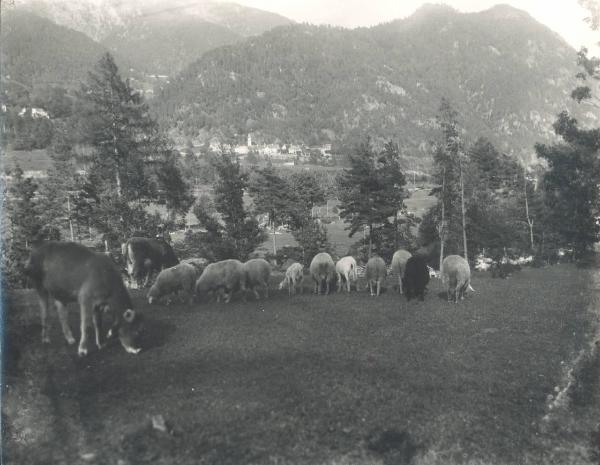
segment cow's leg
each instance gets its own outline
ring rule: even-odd
[[[145,277],[145,282],[144,280],[143,286],[144,288],[147,287],[148,284],[150,279],[151,274],[152,274],[150,270],[148,270]]]
[[[81,320],[80,325],[80,340],[78,350],[78,355],[82,357],[88,354],[87,344],[87,329],[89,328],[92,317],[94,311],[93,306],[84,298],[79,300],[80,310],[80,316]]]
[[[92,319],[95,335],[95,341],[98,349],[102,349],[105,345],[101,342],[102,322],[102,308],[94,308],[92,315]]]
[[[60,324],[65,338],[69,345],[75,344],[75,339],[72,334],[71,330],[68,323],[68,313],[64,305],[59,301],[55,299],[55,304]]]
[[[48,294],[44,292],[44,294],[38,297],[40,308],[40,312],[42,331],[42,343],[49,343],[50,341],[48,323],[48,314],[49,298]]]

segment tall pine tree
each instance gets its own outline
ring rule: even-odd
[[[345,170],[338,180],[340,192],[340,215],[349,225],[350,237],[364,228],[368,228],[368,256],[376,250],[382,254],[383,238],[382,231],[389,229],[390,221],[397,217],[397,213],[403,209],[403,200],[407,197],[404,188],[406,182],[399,163],[398,147],[390,141],[386,144],[384,150],[378,153],[373,149],[369,139],[359,145],[350,157],[350,168]]]
[[[145,208],[148,203],[165,199],[171,221],[178,214],[185,214],[188,210],[192,200],[168,141],[161,133],[140,93],[131,88],[128,82],[122,79],[112,56],[108,53],[102,57],[81,87],[71,122],[71,132],[77,135],[75,141],[91,148],[86,161],[89,179],[93,181],[94,196],[98,201],[93,203],[93,224],[102,233],[109,234],[118,240],[122,240],[134,231],[142,228],[150,220]]]

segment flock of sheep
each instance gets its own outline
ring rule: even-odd
[[[148,302],[151,304],[159,299],[181,291],[187,293],[190,299],[212,297],[219,301],[229,302],[235,292],[241,292],[243,299],[248,290],[255,294],[256,300],[260,298],[259,289],[263,291],[265,299],[269,297],[269,280],[271,276],[271,265],[266,260],[259,258],[251,259],[243,263],[239,260],[231,259],[210,263],[202,258],[182,260],[179,264],[161,271],[147,294]],[[351,256],[343,257],[335,263],[329,253],[321,252],[314,256],[310,264],[309,273],[314,285],[314,294],[330,293],[332,286],[337,285],[337,293],[345,286],[349,294],[353,282],[357,286],[359,270],[356,260]],[[424,299],[431,272],[425,257],[417,254],[413,255],[405,250],[399,250],[394,253],[391,263],[391,271],[398,279],[398,291],[409,299],[414,298]],[[447,291],[448,300],[456,302],[464,297],[467,290],[472,290],[470,283],[470,268],[468,262],[458,255],[452,255],[445,258],[442,265],[441,277]],[[388,274],[388,268],[382,258],[375,255],[369,259],[364,269],[366,284],[371,296],[379,296],[384,282]],[[287,288],[290,297],[299,291],[303,293],[304,273],[304,266],[295,261],[287,267],[284,278],[279,285],[280,290]]]

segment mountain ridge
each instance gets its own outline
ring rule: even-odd
[[[270,142],[332,143],[346,147],[368,134],[379,140],[390,138],[398,140],[404,151],[418,158],[430,152],[430,142],[436,138],[435,117],[442,96],[449,98],[461,116],[466,137],[486,136],[502,150],[526,158],[532,156],[534,143],[554,140],[552,125],[558,112],[568,107],[574,109],[568,96],[576,84],[576,52],[558,35],[520,10],[503,5],[475,13],[461,13],[449,7],[426,6],[409,17],[367,28],[347,29],[328,26],[295,25],[279,27],[244,42],[210,51],[193,63],[164,90],[155,103],[155,109],[162,121],[182,137],[194,138],[215,136],[242,142],[248,132]]]

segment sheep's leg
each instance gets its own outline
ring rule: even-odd
[[[399,273],[398,278],[399,292],[402,296],[403,293],[402,278],[402,277],[401,273]]]
[[[252,291],[255,296],[256,300],[260,300],[260,295],[257,290],[255,286],[254,288],[253,286]]]
[[[269,287],[268,282],[265,282],[264,286],[265,288],[265,299],[268,299],[269,297]]]
[[[338,273],[337,276],[338,280],[337,281],[337,290],[338,294],[340,292],[343,285],[342,280],[342,275]]]
[[[368,283],[369,285],[370,295],[372,296],[374,295],[373,290],[372,282],[370,279]]]
[[[346,281],[347,287],[347,291],[349,294],[351,290],[350,275],[348,274],[346,274]]]
[[[380,294],[381,280],[377,280],[377,282],[376,295],[379,296]]]
[[[317,296],[318,295],[320,290],[319,287],[320,289],[320,285],[321,283],[319,281],[315,280],[315,285],[314,292]]]
[[[326,294],[324,295],[329,295],[330,291],[330,280],[328,279],[326,279]]]

